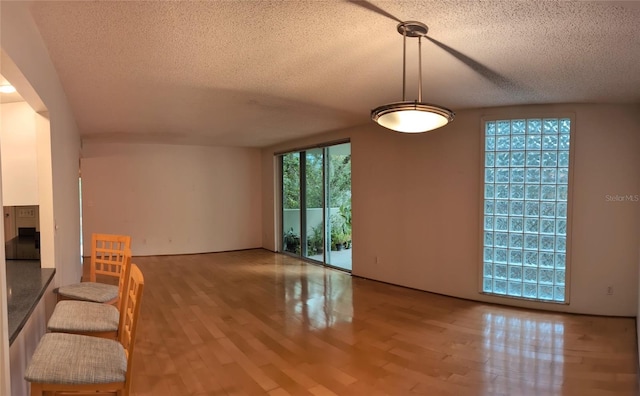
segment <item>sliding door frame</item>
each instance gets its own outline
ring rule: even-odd
[[[275,152],[274,155],[277,159],[279,172],[278,179],[278,193],[280,197],[279,202],[280,204],[278,208],[280,221],[277,225],[277,251],[309,262],[348,272],[352,271],[327,263],[328,251],[331,247],[330,238],[330,227],[327,207],[329,190],[327,186],[329,182],[329,165],[328,156],[329,148],[336,145],[351,143],[350,139],[341,139],[320,144],[298,147],[285,151]],[[322,149],[322,183],[321,200],[323,235],[323,243],[324,247],[322,255],[321,261],[307,257],[308,250],[307,219],[307,193],[306,178],[307,152],[313,149]],[[285,251],[283,238],[285,225],[284,222],[284,201],[285,197],[284,190],[284,155],[299,153],[298,162],[300,179],[299,185],[300,237],[300,255]]]

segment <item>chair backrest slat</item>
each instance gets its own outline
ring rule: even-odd
[[[130,274],[127,287],[124,305],[122,310],[123,314],[120,321],[118,333],[119,342],[123,345],[127,356],[127,366],[128,368],[125,382],[130,384],[132,362],[137,326],[139,320],[141,303],[144,286],[144,277],[138,266],[132,263],[130,266]]]
[[[118,300],[116,306],[120,313],[119,318],[119,323],[123,320],[124,316],[124,306],[131,269],[131,253],[130,249],[126,249],[122,269],[121,275],[119,279],[118,288]]]
[[[92,245],[90,267],[90,275],[89,279],[92,283],[97,281],[97,275],[120,278],[120,276],[125,258],[125,251],[130,248],[131,240],[130,236],[121,235],[101,234],[94,233],[92,236]]]

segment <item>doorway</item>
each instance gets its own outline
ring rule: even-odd
[[[349,141],[282,154],[279,158],[281,174],[281,228],[282,242],[281,251],[326,265],[348,271],[352,270],[351,184],[351,154]]]

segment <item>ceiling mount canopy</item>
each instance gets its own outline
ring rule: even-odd
[[[428,28],[425,24],[415,21],[406,21],[398,24],[397,29],[399,33],[403,35],[403,88],[402,101],[379,106],[371,111],[371,118],[381,126],[396,131],[406,133],[416,133],[425,132],[439,128],[447,124],[453,120],[455,114],[450,110],[440,106],[422,102],[422,82],[421,39],[427,35]],[[406,101],[406,43],[407,37],[418,38],[418,67],[419,71],[418,92],[418,99],[414,101]]]

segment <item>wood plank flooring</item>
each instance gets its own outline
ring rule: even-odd
[[[134,360],[133,396],[195,395],[582,395],[638,395],[638,386],[635,320],[631,318],[611,318],[539,312],[477,303],[403,288],[359,278],[263,250],[179,256],[137,257],[133,260],[143,271],[146,283]]]

